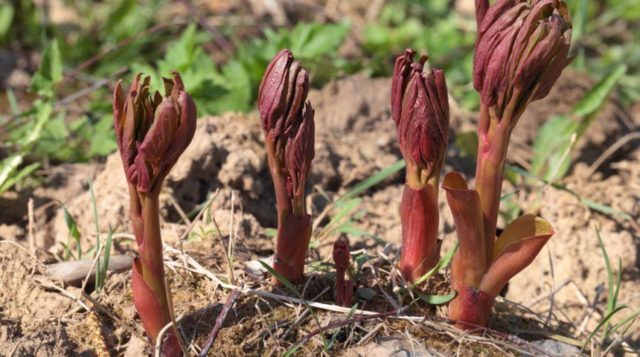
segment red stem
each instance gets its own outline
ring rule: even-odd
[[[456,327],[465,330],[475,329],[475,326],[486,326],[492,309],[495,302],[495,297],[481,290],[469,286],[461,285],[456,286],[457,296],[449,303],[448,310],[448,318],[456,322]]]
[[[278,232],[273,267],[276,271],[293,283],[299,283],[303,281],[304,263],[306,254],[310,240],[312,228],[310,215],[306,214],[299,215],[295,214],[288,214],[278,228]],[[272,282],[276,285],[280,285],[280,281],[275,276]]]
[[[437,239],[439,218],[439,212],[437,198],[437,188],[432,184],[427,184],[422,188],[417,190],[405,184],[400,210],[402,229],[402,246],[400,268],[404,278],[412,282],[417,280],[429,270],[436,265],[440,255],[439,246]]]
[[[278,142],[267,142],[266,147],[269,167],[274,186],[278,219],[278,230],[273,267],[276,271],[293,283],[303,282],[304,262],[311,235],[311,217],[304,211],[304,195],[297,198],[290,197],[287,187],[286,174],[283,167],[282,160],[278,160]],[[275,276],[272,281],[276,285],[281,285],[280,281]]]
[[[132,290],[134,303],[149,337],[154,345],[158,334],[163,327],[171,321],[171,312],[167,296],[169,289],[165,286],[162,243],[159,218],[159,201],[157,193],[145,194],[134,193],[131,198],[131,216],[133,228],[139,245],[139,255],[136,260]],[[167,335],[163,347],[164,354],[169,357],[181,356],[181,350],[176,335],[175,325]]]
[[[500,119],[490,113],[489,109],[482,104],[480,122],[478,128],[478,155],[476,171],[476,189],[479,193],[481,206],[483,214],[485,243],[486,245],[487,262],[490,262],[494,244],[497,222],[505,162],[506,158],[510,133],[509,121]]]

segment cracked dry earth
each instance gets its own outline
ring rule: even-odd
[[[70,240],[62,209],[51,200],[61,200],[78,223],[83,251],[95,245],[95,224],[87,181],[93,181],[100,228],[104,234],[110,226],[115,232],[114,254],[133,254],[135,248],[128,235],[128,196],[119,156],[114,153],[102,164],[74,164],[50,169],[44,186],[31,192],[11,192],[0,197],[0,240],[20,244],[0,244],[0,355],[41,356],[94,355],[123,355],[145,345],[132,305],[127,273],[110,274],[104,294],[97,296],[98,312],[87,313],[72,297],[81,296],[81,289],[60,286],[41,276],[41,261],[52,262]],[[525,211],[539,204],[539,214],[552,223],[557,232],[532,265],[512,280],[504,298],[511,303],[499,303],[491,326],[510,333],[519,315],[501,313],[514,303],[527,308],[530,315],[553,322],[555,332],[576,336],[594,329],[606,309],[606,270],[596,234],[598,228],[614,267],[620,259],[622,274],[619,302],[640,309],[640,240],[637,223],[640,207],[640,148],[630,142],[612,155],[592,173],[589,167],[603,150],[640,125],[640,110],[625,112],[612,99],[571,154],[575,165],[562,183],[580,197],[551,187],[538,187],[522,180],[516,185],[505,183],[504,194],[520,189],[512,200]],[[226,247],[233,236],[236,277],[247,279],[244,263],[271,255],[274,244],[266,229],[275,226],[274,199],[256,113],[200,118],[194,140],[170,174],[161,197],[162,230],[166,243],[183,249],[204,266],[221,275],[229,274],[220,238]],[[316,156],[310,181],[309,207],[316,216],[332,201],[359,182],[400,159],[389,109],[389,80],[354,76],[330,82],[309,95],[316,108]],[[398,172],[362,194],[354,224],[367,235],[346,235],[352,249],[395,259],[400,240],[399,207],[403,178]],[[243,296],[214,347],[215,355],[265,355],[271,350],[284,352],[264,341],[269,336],[256,327],[289,318],[291,308],[271,307],[265,318],[254,311],[266,302]],[[202,344],[213,319],[228,293],[209,280],[184,270],[169,269],[177,315],[185,315],[186,330]],[[515,131],[509,159],[515,165],[531,159],[529,151],[535,129],[550,115],[567,113],[592,83],[568,70],[548,98],[532,104]],[[398,350],[412,344],[402,335],[406,332],[421,342],[433,337],[418,337],[425,331],[391,322],[376,331],[370,343],[343,349],[339,356],[379,355],[377,351]],[[451,142],[455,142],[455,133],[473,130],[476,117],[452,103]],[[450,144],[445,171],[456,170],[473,177],[473,162]],[[446,251],[456,240],[450,213],[441,194],[441,233]],[[221,231],[218,236],[210,222],[198,221],[180,243],[190,221],[204,202],[211,202],[206,211]],[[328,261],[334,235],[318,241],[309,259]],[[605,215],[588,208],[580,199],[587,199],[628,214],[629,218]],[[32,245],[38,260],[28,253],[27,201],[31,196],[34,202]],[[495,354],[489,350],[476,350],[465,346],[462,355]],[[637,329],[630,337],[631,346],[640,347],[640,333]],[[331,303],[331,293],[325,293],[321,299]],[[234,335],[247,336],[246,341],[234,339]],[[444,317],[444,307],[435,312]],[[439,344],[446,355],[447,344]]]

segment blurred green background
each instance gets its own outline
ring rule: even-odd
[[[110,97],[115,81],[123,77],[127,86],[135,71],[151,74],[155,84],[175,68],[181,73],[187,88],[198,104],[199,117],[229,111],[253,111],[260,78],[268,61],[279,49],[287,47],[311,70],[313,86],[320,86],[328,80],[362,71],[371,76],[389,76],[395,56],[408,46],[430,55],[432,66],[444,68],[452,95],[466,110],[476,110],[478,97],[471,84],[471,76],[475,22],[472,0],[310,0],[263,2],[254,0],[228,1],[109,0],[103,1],[75,0],[10,0],[0,5],[0,193],[15,186],[38,185],[40,171],[59,163],[101,160],[116,149],[113,135]],[[572,65],[596,81],[610,74],[613,68],[626,68],[616,79],[618,100],[627,107],[640,100],[640,31],[632,31],[640,27],[640,2],[624,0],[568,0],[573,19],[574,54],[578,56]]]

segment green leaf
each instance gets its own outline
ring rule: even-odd
[[[619,334],[623,336],[626,334],[626,330],[632,326],[637,318],[640,317],[640,311],[637,311],[632,314],[628,316],[621,321],[615,324],[611,329],[611,333],[615,333],[616,332],[622,327],[627,324],[629,324],[623,331],[623,332]]]
[[[62,59],[58,43],[56,39],[53,39],[43,53],[42,61],[39,68],[32,78],[31,84],[31,88],[39,94],[46,97],[53,97],[53,86],[62,79]]]
[[[330,351],[338,336],[340,331],[340,329],[336,329],[338,330],[334,333],[329,341],[325,341],[324,347],[324,351],[326,352]],[[351,318],[355,312],[357,308],[358,304],[354,304],[351,308],[347,316],[347,319]]]
[[[355,261],[357,266],[357,270],[360,271],[365,263],[372,259],[366,252],[355,257]]]
[[[186,71],[193,62],[195,57],[202,52],[201,48],[196,46],[196,24],[190,24],[183,32],[179,39],[170,45],[163,60],[159,61],[159,68],[163,73],[175,70],[182,72]]]
[[[23,161],[23,154],[18,154],[16,155],[12,155],[0,162],[0,193],[5,191],[9,189],[14,183],[10,183],[12,176]]]
[[[11,110],[11,111],[14,116],[19,116],[20,112],[18,101],[12,88],[7,88],[6,91],[7,102],[9,103]]]
[[[0,4],[0,41],[4,41],[7,35],[12,23],[14,15],[14,8],[12,4],[8,3],[9,4]]]
[[[370,236],[374,235],[367,231],[356,226],[352,223],[350,222],[346,222],[348,223],[341,224],[336,230],[340,233],[348,234],[355,237],[360,237]]]
[[[64,220],[69,232],[69,237],[73,239],[76,243],[77,257],[78,260],[82,259],[81,237],[76,220],[74,218],[70,213],[62,202],[58,202],[63,211],[63,216]],[[68,244],[67,247],[71,245]]]
[[[440,270],[440,269],[449,265],[453,257],[459,246],[459,242],[456,242],[455,246],[447,252],[447,254],[439,260],[439,262],[430,270],[418,279],[412,286],[415,287],[421,284],[429,279],[432,275]]]
[[[0,193],[4,192],[35,170],[35,167],[30,165],[27,169],[18,169],[24,160],[24,158],[31,150],[40,137],[44,126],[50,118],[53,108],[50,103],[38,100],[34,104],[36,115],[35,121],[24,128],[27,131],[19,135],[21,136],[16,140],[21,147],[17,152],[10,155],[0,162]]]
[[[588,0],[579,0],[575,1],[574,0],[575,8],[572,15],[573,24],[572,22],[572,32],[571,36],[572,44],[572,48],[575,48],[576,44],[580,43],[580,41],[586,32],[586,26],[588,18]]]
[[[610,311],[607,312],[607,313],[594,329],[592,332],[584,342],[582,348],[583,349],[586,347],[589,342],[606,323],[607,325],[613,316],[614,316],[621,311],[628,308],[628,306],[624,305],[619,305],[621,306],[617,306],[614,310]]]
[[[216,113],[220,113],[228,111],[239,111],[243,112],[248,111],[251,107],[252,88],[250,78],[244,66],[238,61],[231,61],[222,68],[222,74],[214,80],[214,84],[219,86],[225,90],[219,93],[218,97],[213,99],[213,103],[208,105]]]
[[[605,104],[608,97],[617,83],[627,71],[626,65],[619,65],[601,79],[594,87],[590,89],[576,105],[573,109],[573,114],[579,117],[582,117],[594,114]]]
[[[99,292],[102,290],[107,275],[110,257],[110,253],[112,244],[112,236],[113,232],[110,226],[109,228],[105,243],[104,253],[103,255],[102,264],[97,266],[96,277],[95,290]]]
[[[317,23],[307,24],[302,23],[296,26],[293,31],[292,36],[293,42],[291,50],[298,56],[302,58],[313,58],[335,53],[343,42],[351,26],[346,22],[329,25]]]
[[[456,295],[456,292],[454,291],[446,295],[429,295],[420,293],[416,291],[414,291],[418,296],[421,300],[431,305],[439,305],[447,303],[453,299]]]
[[[123,24],[126,20],[128,16],[133,14],[136,8],[137,4],[137,0],[121,0],[119,3],[109,15],[106,26],[104,31],[107,33],[112,33]]]
[[[566,116],[556,116],[546,122],[538,132],[533,148],[534,154],[531,171],[535,175],[549,181],[553,181],[563,178],[569,170],[571,162],[570,151],[573,143],[582,137],[595,118],[597,113],[604,104],[615,86],[626,72],[626,66],[620,65],[606,75],[592,88],[582,98],[573,109],[573,115],[579,119],[574,120]]]
[[[354,210],[359,206],[362,200],[358,198],[354,198],[349,200],[337,202],[336,205],[339,209],[337,213],[333,216],[331,220],[327,226],[331,226],[337,223],[342,221],[342,219],[346,217]]]
[[[33,163],[22,168],[11,174],[12,175],[4,180],[5,181],[0,182],[0,193],[7,191],[10,188],[23,179],[28,176],[41,166],[39,163]]]
[[[295,295],[311,310],[311,307],[307,304],[305,299],[296,287],[285,277],[263,261],[258,259],[257,261],[262,265],[265,270],[266,270],[272,275],[281,283]]]
[[[91,129],[91,137],[85,138],[91,143],[87,155],[88,157],[105,156],[113,152],[117,149],[117,144],[115,140],[115,134],[114,136],[112,117],[109,115],[104,115]]]
[[[572,141],[572,136],[575,135],[580,123],[565,116],[556,116],[544,123],[538,132],[533,148],[534,154],[530,171],[535,175],[550,181],[554,175],[556,180],[564,177],[570,166],[570,157],[567,153],[570,148]]]

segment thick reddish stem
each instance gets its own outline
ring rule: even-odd
[[[284,220],[292,210],[292,203],[287,190],[286,175],[286,170],[283,169],[282,165],[282,160],[278,160],[277,149],[277,141],[268,141],[266,145],[267,149],[267,157],[274,188],[278,218],[278,226],[281,226]]]
[[[475,288],[464,285],[458,285],[454,287],[458,294],[449,304],[448,309],[448,315],[449,319],[456,321],[455,326],[464,330],[470,330],[474,329],[478,326],[486,326],[489,319],[490,313],[495,301],[495,297],[485,292]]]
[[[165,287],[162,243],[160,231],[158,195],[135,194],[140,198],[141,214],[143,225],[141,241],[139,248],[139,255],[136,259],[132,275],[132,291],[134,304],[152,344],[156,344],[156,339],[161,329],[172,320],[169,304],[167,299],[168,287]],[[181,351],[174,328],[166,334],[162,352],[168,357],[181,356]],[[140,230],[138,218],[140,215],[140,211],[132,211],[132,223],[136,234]],[[132,204],[132,208],[137,208],[137,204]]]
[[[437,240],[439,217],[437,197],[437,188],[432,184],[427,184],[422,188],[417,190],[405,184],[400,209],[402,232],[402,248],[400,264],[400,269],[405,279],[414,282],[437,264],[440,256],[439,245]]]
[[[482,104],[480,123],[478,127],[478,155],[476,171],[476,189],[479,193],[484,222],[484,237],[486,245],[485,251],[487,255],[487,262],[491,261],[491,255],[493,251],[499,207],[505,162],[510,134],[509,120],[502,120],[492,115],[487,107]]]
[[[293,283],[299,283],[303,281],[304,263],[307,250],[310,240],[312,228],[311,216],[307,214],[288,214],[283,219],[281,223],[278,227],[278,232],[274,257],[273,269]],[[274,276],[273,283],[279,285],[280,281]]]

